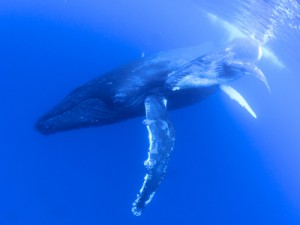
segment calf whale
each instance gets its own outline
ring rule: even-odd
[[[142,211],[151,200],[165,175],[175,141],[175,130],[168,117],[167,111],[196,103],[200,101],[218,90],[223,91],[247,109],[252,116],[257,117],[253,111],[242,96],[228,84],[233,81],[248,75],[255,76],[264,82],[268,86],[265,76],[256,64],[261,57],[261,48],[253,39],[235,39],[219,50],[199,56],[198,48],[188,48],[174,51],[162,52],[149,57],[144,57],[127,65],[104,74],[75,89],[56,106],[40,118],[35,125],[36,129],[43,134],[48,135],[58,132],[85,127],[100,126],[114,123],[138,116],[145,116],[144,123],[148,131],[149,141],[148,157],[144,164],[147,170],[142,186],[132,207],[133,214],[137,216],[141,215]]]

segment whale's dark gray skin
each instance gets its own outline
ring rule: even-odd
[[[256,42],[248,39],[236,39],[220,50],[200,56],[201,50],[195,48],[185,49],[157,54],[153,56],[143,58],[125,66],[107,73],[75,89],[59,104],[38,120],[35,126],[37,130],[43,134],[47,135],[62,131],[92,126],[100,126],[117,122],[138,116],[146,115],[145,124],[148,130],[150,146],[148,153],[148,158],[144,163],[147,170],[143,185],[132,208],[133,215],[140,215],[145,207],[152,199],[165,174],[175,140],[175,131],[167,115],[167,111],[196,103],[218,90],[220,85],[226,84],[245,75],[253,75],[266,82],[262,72],[255,65],[259,57],[260,50]]]
[[[190,48],[174,50],[157,54],[149,57],[145,57],[122,67],[102,75],[79,87],[74,90],[58,105],[45,115],[38,120],[35,127],[42,133],[47,135],[62,131],[79,128],[93,126],[99,126],[118,122],[133,117],[145,115],[144,104],[145,97],[154,94],[160,94],[164,96],[168,96],[168,108],[176,108],[197,102],[215,89],[215,87],[209,88],[202,90],[186,90],[182,92],[174,92],[166,87],[165,82],[169,74],[194,59],[198,57],[201,50],[198,46],[194,48]]]

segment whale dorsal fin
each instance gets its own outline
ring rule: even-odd
[[[257,118],[256,114],[255,113],[252,109],[247,102],[240,93],[235,90],[235,89],[228,85],[226,85],[222,84],[224,85],[219,85],[219,88],[225,93],[233,100],[234,100],[240,104],[243,107],[255,118]]]
[[[167,116],[167,112],[166,108],[167,100],[160,96],[153,96],[146,97],[145,104],[146,118],[144,122],[147,128],[149,136],[149,142],[150,146],[148,152],[148,159],[144,163],[147,170],[147,173],[144,179],[144,183],[137,196],[137,198],[133,204],[132,210],[133,214],[137,216],[141,215],[142,211],[151,200],[164,177],[170,157],[174,145],[175,139],[175,131]]]

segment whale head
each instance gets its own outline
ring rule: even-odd
[[[39,132],[45,135],[49,135],[58,132],[70,130],[80,128],[94,126],[98,126],[107,124],[115,122],[116,118],[122,117],[116,113],[109,104],[107,104],[105,100],[105,96],[99,94],[94,91],[97,87],[92,87],[89,83],[78,88],[73,91],[55,107],[44,115],[36,122],[35,127]]]

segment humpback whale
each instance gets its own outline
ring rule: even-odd
[[[175,142],[175,131],[166,111],[190,105],[198,102],[220,89],[248,110],[252,116],[257,117],[240,93],[227,84],[244,76],[254,76],[260,79],[269,88],[267,81],[262,71],[256,66],[261,57],[261,48],[255,40],[244,38],[233,40],[223,47],[216,51],[201,55],[196,47],[158,53],[148,57],[144,57],[129,64],[104,74],[75,89],[56,106],[37,121],[35,127],[41,134],[48,135],[58,132],[86,127],[107,125],[138,116],[145,116],[144,123],[148,131],[149,141],[148,157],[144,164],[147,171],[143,184],[132,207],[133,215],[140,216],[146,205],[150,202],[166,173],[168,164]]]

